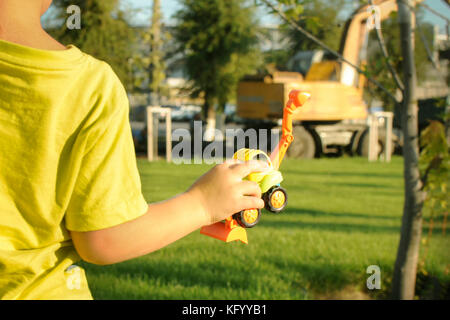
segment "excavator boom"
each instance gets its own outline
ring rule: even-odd
[[[344,30],[341,40],[341,45],[340,52],[345,59],[356,65],[360,65],[365,58],[361,59],[361,53],[366,52],[367,40],[368,34],[370,30],[369,25],[372,25],[372,27],[379,28],[382,21],[388,18],[391,13],[398,11],[397,0],[373,0],[373,6],[369,4],[363,5],[355,11],[347,21]],[[353,67],[346,63],[343,63],[341,69],[340,82],[345,85],[351,86],[355,86],[356,75],[356,71]],[[424,0],[417,0],[418,4]],[[372,23],[367,24],[367,20]]]
[[[303,106],[306,101],[310,98],[310,93],[302,92],[298,90],[292,90],[289,95],[289,99],[285,106],[283,111],[282,130],[282,136],[278,144],[272,152],[270,158],[273,166],[275,170],[278,170],[280,165],[289,146],[293,142],[294,138],[292,134],[292,122],[293,114],[299,107]]]

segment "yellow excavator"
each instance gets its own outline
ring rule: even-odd
[[[266,127],[275,125],[282,117],[283,107],[288,99],[288,93],[292,90],[298,90],[310,92],[312,97],[307,106],[301,109],[294,117],[294,127],[293,132],[295,139],[288,152],[288,156],[310,158],[322,154],[341,152],[346,150],[366,156],[368,144],[367,106],[363,100],[363,90],[365,83],[365,77],[361,75],[351,66],[347,63],[334,60],[326,60],[327,54],[322,50],[297,53],[289,62],[290,69],[298,72],[274,72],[265,75],[248,76],[239,82],[237,96],[237,116],[249,127]],[[396,0],[373,0],[373,6],[365,5],[356,10],[346,22],[341,39],[341,44],[339,52],[347,61],[359,66],[364,65],[366,60],[369,30],[368,21],[375,27],[379,27],[380,22],[389,17],[390,13],[397,10]],[[384,146],[384,139],[380,136],[379,145],[380,154]]]

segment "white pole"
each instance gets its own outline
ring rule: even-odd
[[[171,111],[172,110],[168,109],[166,115],[166,160],[167,162],[171,162],[172,160],[172,128]]]
[[[151,107],[147,107],[147,155],[148,161],[153,161],[154,157],[153,142],[153,129],[154,131],[153,124],[153,114],[151,109],[153,109]]]
[[[378,123],[377,116],[374,114],[370,114],[369,117],[369,137],[368,156],[368,160],[371,161],[376,161],[378,158],[378,151],[379,147],[378,142]]]

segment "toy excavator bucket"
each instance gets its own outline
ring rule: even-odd
[[[292,90],[289,95],[289,98],[292,99],[293,102],[296,107],[303,106],[306,102],[311,96],[312,95],[308,92],[304,92],[297,90]]]
[[[211,225],[202,227],[200,233],[217,239],[225,242],[229,242],[238,240],[248,245],[247,234],[245,228],[238,226],[234,220],[230,220],[226,219],[228,220],[224,222],[218,222]]]

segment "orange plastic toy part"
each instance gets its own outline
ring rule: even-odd
[[[285,204],[286,200],[285,194],[281,191],[275,191],[271,197],[270,200],[272,207],[277,208],[277,209],[282,207]]]
[[[292,134],[292,115],[296,109],[304,105],[305,102],[310,98],[310,94],[306,92],[302,92],[298,90],[292,90],[289,94],[289,99],[283,111],[282,132],[282,136],[276,148],[272,152],[270,157],[275,170],[278,170],[280,165],[289,146],[293,142],[294,138]]]
[[[223,241],[228,242],[239,240],[247,245],[248,243],[246,230],[237,224],[237,222],[230,216],[223,222],[218,222],[211,225],[202,227],[200,233]]]

